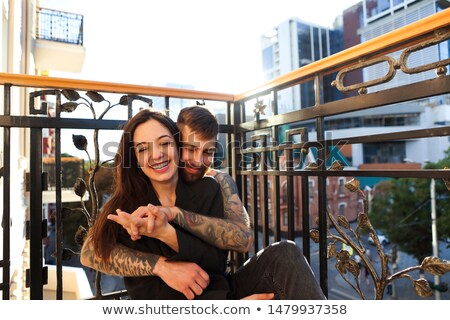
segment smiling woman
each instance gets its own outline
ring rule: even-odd
[[[134,148],[138,165],[146,176],[152,181],[152,185],[159,197],[161,202],[175,203],[173,199],[161,200],[162,195],[174,195],[176,185],[178,178],[178,167],[179,157],[176,143],[172,133],[162,124],[158,120],[152,119],[136,127],[133,139]]]
[[[130,230],[130,224],[138,218],[153,216],[155,205],[176,206],[194,212],[219,218],[224,216],[223,204],[219,184],[212,178],[204,178],[188,186],[178,176],[178,130],[175,123],[166,115],[144,109],[136,114],[124,127],[122,136],[115,159],[116,177],[116,189],[90,230],[82,249],[81,260],[83,265],[115,275],[125,276],[124,282],[129,295],[133,299],[181,299],[185,298],[214,299],[226,299],[230,291],[225,274],[227,255],[227,251],[216,248],[174,225],[170,224],[164,214],[157,216],[151,233],[143,226],[142,236],[133,237]],[[119,245],[137,250],[133,257],[146,257],[145,267],[148,276],[138,276],[137,270],[143,267],[136,259],[130,259],[114,251]],[[122,271],[115,269],[112,274],[109,268],[111,264],[119,265]]]

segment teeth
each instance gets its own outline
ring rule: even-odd
[[[150,166],[154,169],[160,169],[168,165],[169,162],[168,161],[158,164]]]

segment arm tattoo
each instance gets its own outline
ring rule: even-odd
[[[92,244],[89,242],[84,245],[82,252],[83,257],[88,259],[90,267],[103,273],[115,276],[149,276],[154,275],[153,270],[160,256],[150,253],[142,252],[131,249],[118,243],[113,249],[111,253],[111,261],[106,261],[96,256]]]
[[[221,249],[225,249],[240,252],[247,252],[252,244],[253,238],[248,215],[240,200],[236,184],[229,175],[219,172],[214,176],[220,185],[224,204],[224,219],[206,216],[180,209],[174,220],[178,225],[209,243]]]

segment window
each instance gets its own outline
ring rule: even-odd
[[[347,206],[346,203],[340,203],[338,209],[339,215],[345,216],[346,206]]]
[[[285,183],[287,182],[283,183],[281,190],[281,195],[282,203],[286,204],[288,201],[288,196],[287,183]]]
[[[314,199],[314,192],[315,190],[314,186],[314,182],[313,180],[309,180],[309,197],[310,201]]]
[[[391,142],[387,143],[372,143],[363,145],[364,163],[400,163],[406,156],[406,146],[405,142]]]
[[[338,193],[340,194],[344,194],[345,192],[345,178],[339,178],[338,183]]]
[[[283,226],[288,226],[288,214],[287,212],[283,212],[282,214],[283,218]]]

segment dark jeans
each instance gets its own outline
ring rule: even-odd
[[[326,299],[311,269],[300,248],[293,241],[281,241],[273,244],[263,249],[244,263],[235,273],[230,275],[230,283],[236,299],[240,299],[249,295],[259,293],[275,293],[275,299],[292,300],[317,300]]]

